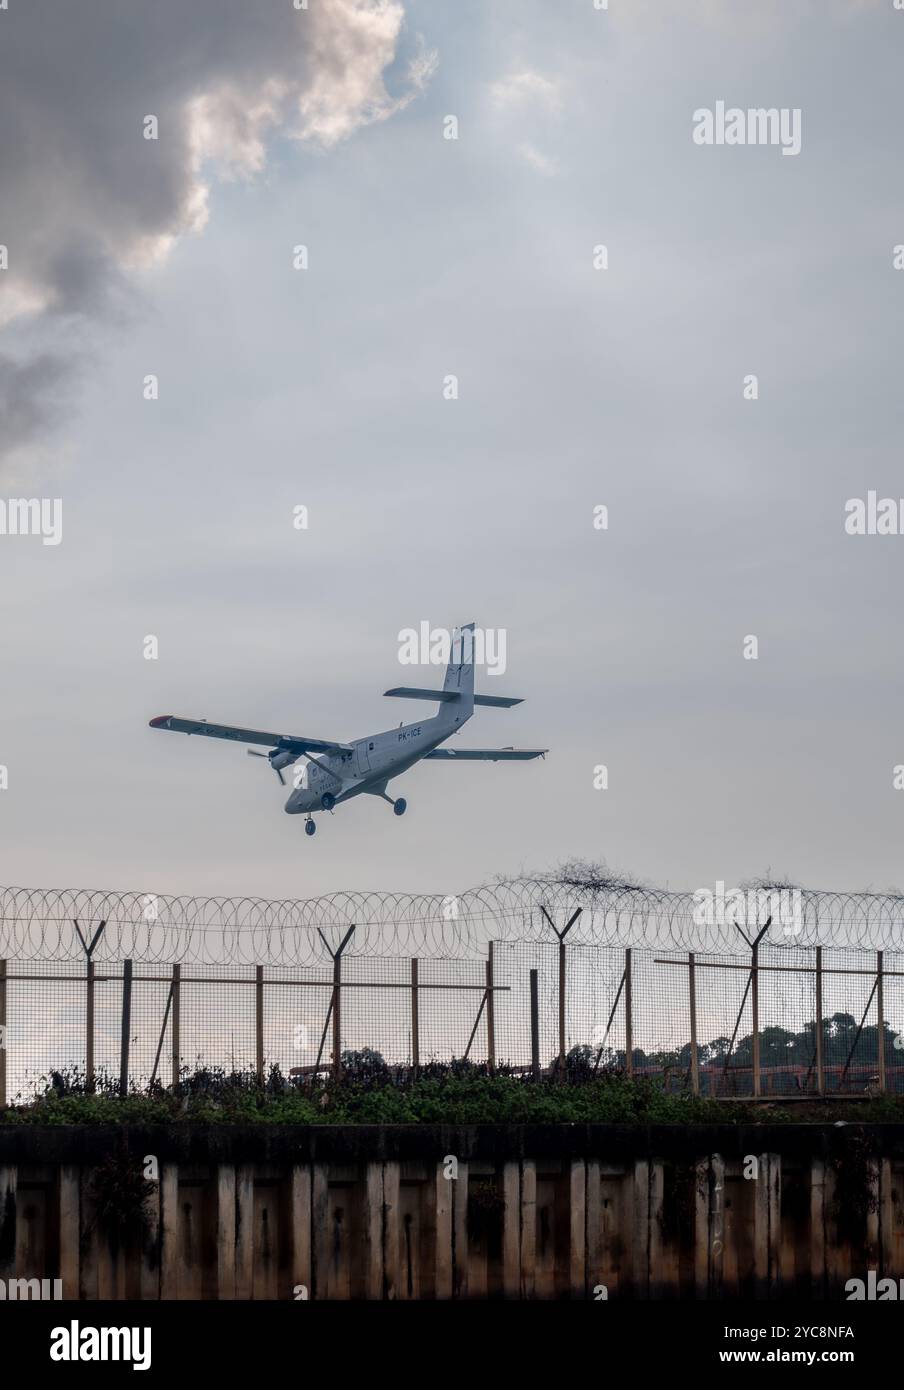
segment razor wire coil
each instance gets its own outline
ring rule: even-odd
[[[818,946],[870,950],[904,950],[904,896],[894,893],[827,892],[797,889],[795,921],[703,921],[695,894],[619,883],[577,883],[554,877],[511,879],[448,895],[349,891],[303,900],[179,896],[134,892],[0,888],[0,959],[60,961],[82,959],[100,924],[105,923],[92,952],[94,961],[130,959],[150,963],[309,965],[322,962],[337,944],[350,926],[356,927],[349,955],[459,958],[484,954],[487,942],[550,942],[579,910],[567,937],[570,944],[746,954],[757,935],[764,946],[797,949]],[[791,891],[786,884],[760,889],[763,894]]]

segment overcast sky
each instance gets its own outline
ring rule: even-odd
[[[448,891],[576,857],[600,859],[653,883],[689,889],[771,871],[814,887],[899,886],[904,795],[892,786],[903,752],[900,607],[904,536],[847,536],[844,503],[868,492],[902,498],[900,362],[904,276],[892,263],[903,234],[904,16],[889,0],[609,0],[384,3],[312,0],[306,13],[287,1],[11,0],[0,16],[0,233],[10,264],[0,275],[0,496],[63,499],[63,542],[0,535],[2,670],[0,882],[303,898],[343,887]],[[308,840],[270,769],[235,745],[150,731],[147,719],[165,712],[345,741],[413,717],[418,707],[381,698],[391,684],[439,684],[442,673],[399,666],[399,630],[469,622],[506,631],[507,670],[477,687],[527,701],[509,712],[480,711],[460,744],[549,746],[545,763],[419,766],[391,789],[410,803],[403,820],[370,796],[343,806]],[[801,109],[801,148],[695,145],[693,112],[726,105]],[[142,397],[147,375],[159,377],[159,400]],[[292,268],[296,245],[308,246],[308,270]],[[146,115],[158,117],[158,140],[142,138]],[[293,528],[294,507],[308,507],[308,530]],[[459,378],[459,399],[443,399],[448,374]],[[747,375],[758,376],[759,399],[743,398]],[[608,530],[593,528],[597,505],[608,506]]]

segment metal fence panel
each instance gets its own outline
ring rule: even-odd
[[[705,1097],[803,1097],[819,1093],[872,1094],[881,1088],[904,1093],[904,953],[885,952],[880,990],[877,952],[772,944],[752,953],[720,954],[603,946],[568,940],[565,950],[565,1045],[602,1070],[625,1067],[629,1033],[634,1074],[658,1078],[672,1093],[696,1088]],[[357,954],[353,937],[340,962],[340,1051],[374,1050],[393,1067],[458,1059],[528,1070],[531,1061],[530,974],[538,972],[540,1068],[553,1069],[559,1053],[559,941],[496,941],[492,948],[492,993],[487,993],[487,955],[459,959]],[[333,957],[341,938],[336,937],[300,965],[134,963],[128,1073],[133,1086],[146,1086],[152,1075],[170,1085],[178,1030],[178,1067],[183,1071],[201,1067],[248,1072],[278,1067],[283,1076],[334,1065]],[[26,1099],[55,1072],[84,1075],[88,1064],[87,1008],[93,993],[93,1064],[96,1077],[119,1076],[123,964],[95,963],[93,990],[79,961],[7,961],[0,1002],[5,1005],[5,1099]],[[630,1012],[627,964],[630,953]]]

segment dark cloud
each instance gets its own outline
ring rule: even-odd
[[[62,407],[61,394],[64,390],[68,376],[68,364],[64,358],[43,351],[22,362],[0,353],[0,420],[2,424],[4,449],[12,453],[60,418]]]
[[[156,261],[182,233],[203,228],[209,179],[253,175],[263,166],[267,138],[275,130],[330,146],[365,123],[384,118],[410,98],[430,68],[420,56],[412,64],[402,97],[389,94],[382,76],[395,55],[403,19],[402,5],[384,0],[339,0],[298,11],[286,0],[153,0],[88,0],[62,5],[56,0],[29,0],[0,14],[0,186],[2,197],[0,241],[8,247],[9,269],[0,274],[0,324],[7,334],[22,324],[52,333],[60,319],[107,316],[115,305],[121,273]],[[46,381],[59,379],[78,356],[57,357],[51,368],[47,345],[29,362],[4,363],[0,449],[21,447],[54,417]],[[143,122],[149,114],[157,118],[158,139],[144,139]]]

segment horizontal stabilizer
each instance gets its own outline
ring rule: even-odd
[[[384,692],[385,696],[428,700],[447,704],[461,699],[459,691],[437,690],[409,687],[397,687]],[[524,701],[520,698],[479,695],[474,695],[473,699],[474,705],[487,707],[510,708]]]
[[[424,759],[450,760],[514,761],[529,760],[545,756],[547,749],[516,749],[512,748],[494,749],[465,749],[437,748],[424,755]]]
[[[504,708],[509,708],[523,702],[522,698],[496,696],[474,695],[474,705]]]
[[[458,701],[461,697],[459,691],[434,690],[410,687],[397,687],[386,691],[383,695],[387,696],[426,700],[444,703],[450,703]]]

